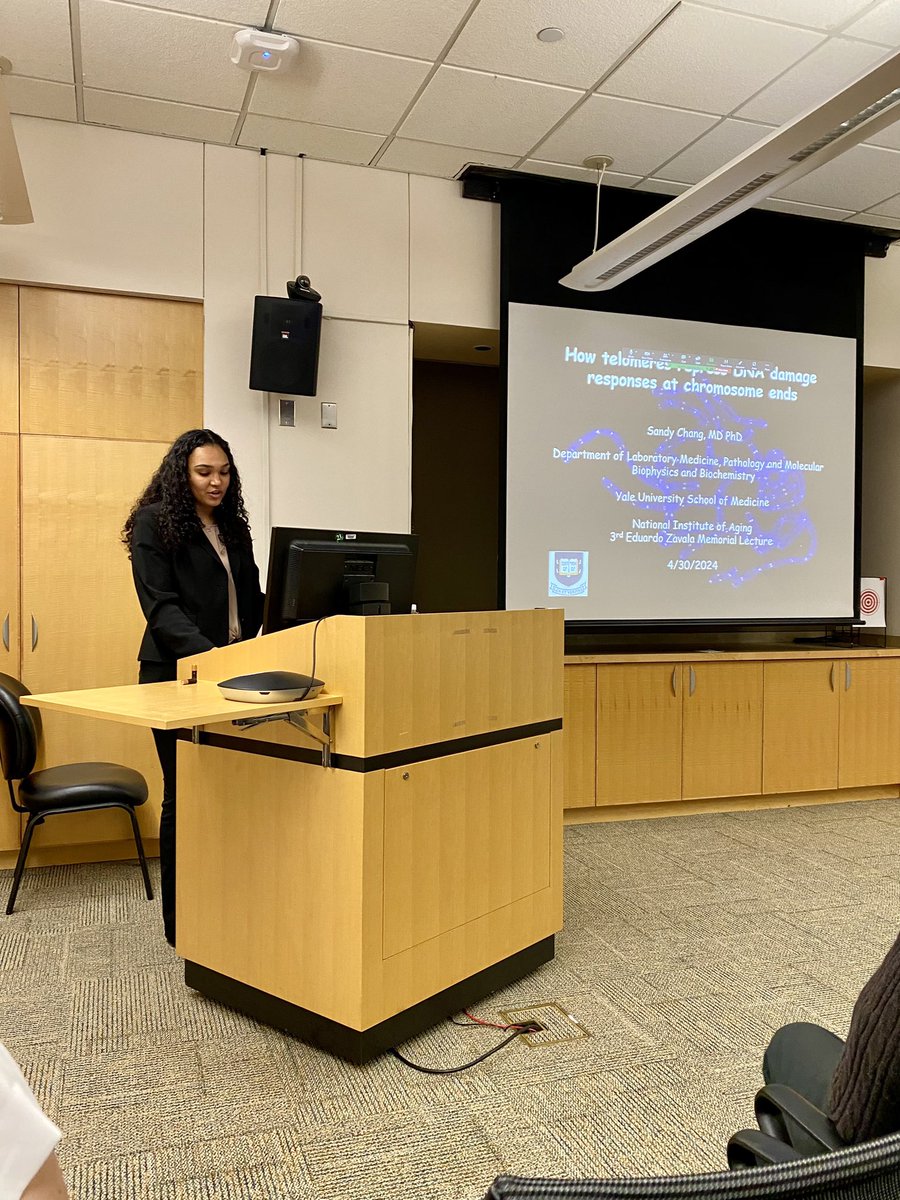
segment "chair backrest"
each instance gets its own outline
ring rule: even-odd
[[[30,774],[34,767],[40,733],[40,719],[36,709],[30,712],[20,704],[20,697],[31,694],[21,682],[10,676],[0,673],[0,769],[7,781],[19,780]]]
[[[900,1194],[900,1133],[817,1156],[786,1163],[739,1171],[674,1177],[564,1180],[497,1176],[485,1200],[895,1200]]]

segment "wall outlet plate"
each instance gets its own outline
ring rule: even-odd
[[[289,398],[279,397],[279,425],[285,427],[295,427],[295,401]]]
[[[337,408],[336,403],[328,402],[321,402],[321,424],[322,428],[337,429]]]

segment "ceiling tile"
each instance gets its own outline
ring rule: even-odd
[[[793,200],[856,211],[873,207],[885,198],[895,195],[900,189],[900,152],[866,145],[854,147],[778,193],[778,198]]]
[[[12,75],[3,77],[3,87],[11,113],[54,119],[77,121],[77,114],[74,85]]]
[[[264,23],[268,9],[268,0],[118,0],[119,3],[141,5],[229,22],[244,26],[260,26]]]
[[[886,47],[900,47],[900,7],[895,0],[882,0],[881,4],[842,31],[851,36],[865,39],[876,42]]]
[[[647,179],[636,185],[635,190],[657,193],[673,196],[688,190],[689,185],[663,179],[652,179]]]
[[[420,61],[365,50],[303,40],[296,68],[285,76],[261,75],[251,101],[251,112],[374,133],[390,133],[428,74],[429,65]]]
[[[446,66],[437,71],[399,131],[405,137],[451,145],[464,144],[508,154],[524,155],[581,97],[581,92]]]
[[[567,164],[532,159],[528,159],[516,169],[530,173],[587,182],[597,185],[597,171]],[[607,170],[603,176],[602,187],[610,186],[614,187],[631,188],[641,179],[639,175],[624,174]]]
[[[872,0],[701,0],[705,6],[725,9],[753,16],[824,30],[834,30],[853,18],[870,4]]]
[[[501,154],[479,150],[427,143],[403,138],[394,138],[385,153],[378,161],[378,166],[414,174],[454,178],[464,166],[471,163],[486,166],[511,167],[517,162],[518,156]]]
[[[900,195],[895,195],[870,206],[872,214],[882,216],[900,217]]]
[[[275,15],[275,29],[303,37],[339,43],[432,60],[437,58],[471,4],[471,0],[442,0],[425,4],[419,0],[340,0],[281,0]]]
[[[841,209],[771,198],[758,204],[757,208],[825,219],[842,220],[851,215],[855,210]]]
[[[301,154],[313,159],[361,165],[368,165],[385,140],[381,135],[251,114],[246,118],[239,140],[240,146],[263,147],[275,153],[296,155]]]
[[[74,82],[68,0],[5,0],[0,5],[0,46],[3,56],[11,60],[13,73],[61,82]]]
[[[738,110],[741,117],[767,122],[776,126],[787,122],[807,109],[829,98],[885,56],[884,48],[864,42],[838,38],[831,38]]]
[[[223,109],[240,109],[250,76],[230,62],[229,53],[236,26],[104,0],[81,0],[81,19],[83,78],[85,86],[116,92],[141,95]]]
[[[626,5],[619,0],[482,0],[447,55],[446,63],[585,89],[593,87],[602,75],[635,44],[672,5],[671,0],[630,0]],[[537,40],[538,30],[554,26],[564,30],[565,38],[548,44]]]
[[[900,117],[898,121],[884,129],[867,140],[866,144],[900,150]]]
[[[864,225],[876,228],[896,229],[900,230],[900,216],[888,216],[880,214],[870,213],[861,213],[847,218],[846,223]]]
[[[686,150],[659,168],[666,178],[692,184],[706,177],[761,140],[772,131],[770,126],[731,119],[727,119],[700,138]]]
[[[204,142],[229,143],[239,113],[182,104],[142,97],[85,89],[84,94],[84,114],[86,122],[146,133],[181,137]]]
[[[823,40],[824,35],[724,11],[704,9],[685,2],[610,77],[599,89],[606,93],[719,114],[731,112]]]
[[[539,147],[539,153],[532,155],[543,160],[581,165],[585,157],[595,154],[608,154],[613,157],[615,170],[642,176],[647,175],[717,123],[717,118],[706,114],[662,107],[601,95],[593,95]]]

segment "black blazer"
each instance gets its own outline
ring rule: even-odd
[[[160,541],[158,525],[159,503],[140,508],[135,517],[132,540],[132,570],[138,597],[147,622],[138,657],[141,662],[169,662],[228,644],[228,585],[225,567],[204,533],[198,528],[196,535],[175,551],[167,550]],[[259,584],[259,572],[250,550],[228,546],[228,553],[237,596],[242,640],[254,637],[262,625],[263,597]]]

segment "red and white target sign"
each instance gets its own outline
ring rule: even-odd
[[[868,628],[884,628],[886,624],[885,603],[885,585],[886,581],[884,577],[861,578],[859,600],[860,622]]]

